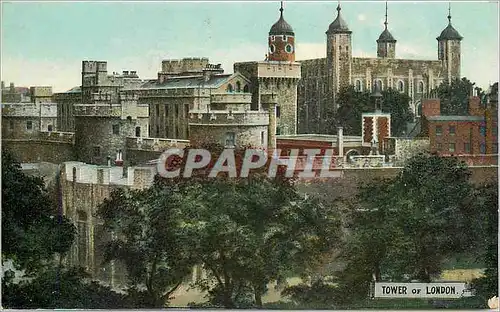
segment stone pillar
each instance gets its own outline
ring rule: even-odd
[[[268,134],[268,150],[272,150],[276,148],[276,103],[269,103],[268,106],[269,117]]]
[[[337,142],[338,156],[339,156],[343,157],[344,155],[344,151],[343,153],[344,147],[343,129],[343,127],[337,127]]]

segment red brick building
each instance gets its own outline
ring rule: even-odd
[[[498,154],[497,134],[498,130],[498,117],[497,106],[489,104],[485,105],[481,104],[480,97],[473,96],[469,98],[468,116],[442,116],[440,113],[440,103],[439,99],[428,99],[423,101],[422,108],[422,131],[421,135],[428,136],[430,141],[430,151],[438,153],[440,155],[477,155],[475,156]]]

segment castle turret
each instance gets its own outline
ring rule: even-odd
[[[335,104],[335,95],[341,88],[341,87],[350,85],[351,77],[352,52],[351,33],[347,24],[341,16],[341,9],[340,4],[337,7],[337,18],[330,24],[326,33],[327,37],[327,59],[328,81],[328,91],[333,100]]]
[[[295,62],[295,36],[294,32],[292,28],[285,20],[283,16],[283,1],[281,1],[280,13],[280,17],[278,21],[272,26],[269,32],[268,42],[269,50],[268,61],[278,61]]]
[[[392,35],[389,31],[387,25],[388,25],[387,4],[386,0],[385,23],[384,21],[385,28],[379,37],[377,41],[377,57],[382,58],[395,58],[395,53],[396,41]]]
[[[452,25],[451,20],[451,8],[449,5],[448,25],[441,33],[437,38],[438,44],[438,59],[443,62],[444,67],[446,71],[446,77],[449,83],[451,83],[451,79],[460,78],[461,56],[461,41],[463,38],[458,32]]]

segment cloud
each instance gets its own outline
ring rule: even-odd
[[[358,14],[357,19],[359,21],[365,21],[366,19],[366,15],[364,14]]]

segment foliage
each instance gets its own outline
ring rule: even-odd
[[[26,280],[17,284],[13,283],[7,279],[2,281],[2,304],[4,308],[29,309],[73,309],[77,308],[96,309],[126,308],[131,307],[126,299],[125,295],[119,294],[114,292],[109,288],[88,280],[88,275],[80,269],[72,269],[59,271],[58,269],[46,270],[33,280]]]
[[[296,306],[300,306],[301,308],[318,309],[332,309],[337,301],[337,297],[336,286],[326,283],[321,278],[310,285],[302,284],[297,285],[286,288],[281,294],[284,296],[289,297]]]
[[[478,296],[486,300],[498,294],[498,183],[492,183],[483,185],[478,188],[477,204],[477,208],[480,213],[480,221],[481,237],[484,244],[484,253],[481,255],[486,265],[486,269],[484,273],[484,277],[474,280],[473,285]]]
[[[472,94],[473,90],[477,91],[478,96],[483,97],[485,92],[480,88],[474,85],[476,84],[464,77],[461,79],[453,79],[450,84],[446,79],[438,87],[431,91],[431,96],[435,96],[440,99],[441,105],[441,115],[450,115],[461,116],[468,115],[468,104],[469,98]]]
[[[348,232],[341,257],[346,263],[345,269],[338,277],[338,297],[347,301],[358,300],[367,296],[370,284],[373,280],[396,281],[418,280],[424,282],[429,282],[440,273],[444,260],[457,252],[473,249],[478,236],[470,229],[471,221],[477,217],[477,211],[473,205],[474,195],[468,180],[470,174],[466,166],[451,158],[442,158],[437,156],[417,155],[409,161],[398,177],[391,180],[378,181],[369,185],[361,186],[357,199],[351,203]]]
[[[127,191],[120,189],[113,192],[110,199],[105,200],[98,208],[98,215],[104,220],[104,227],[112,237],[105,249],[105,255],[106,261],[117,260],[125,265],[130,287],[130,292],[134,293],[142,307],[163,307],[168,301],[173,293],[190,273],[193,263],[188,252],[190,246],[186,243],[181,225],[179,200],[177,195],[178,191],[175,187],[160,186],[156,184],[149,189],[138,191]]]
[[[370,96],[370,92],[366,91],[360,92],[356,91],[353,86],[349,86],[340,90],[337,99],[339,106],[336,113],[330,112],[328,116],[337,122],[331,123],[327,133],[336,134],[336,127],[341,125],[344,129],[344,134],[361,136],[362,120],[362,113],[370,112],[374,112],[375,108],[374,100]],[[413,120],[413,114],[410,109],[409,104],[410,99],[407,95],[392,89],[387,89],[382,92],[382,111],[391,114],[391,134],[394,136],[402,135],[406,130],[406,124]]]
[[[57,210],[57,206],[49,195],[41,178],[28,176],[23,173],[20,165],[8,150],[2,150],[2,260],[12,259],[17,270],[25,270],[26,274],[31,275],[38,273],[54,260],[54,255],[58,254],[60,258],[70,249],[77,231],[69,220],[61,215]]]

